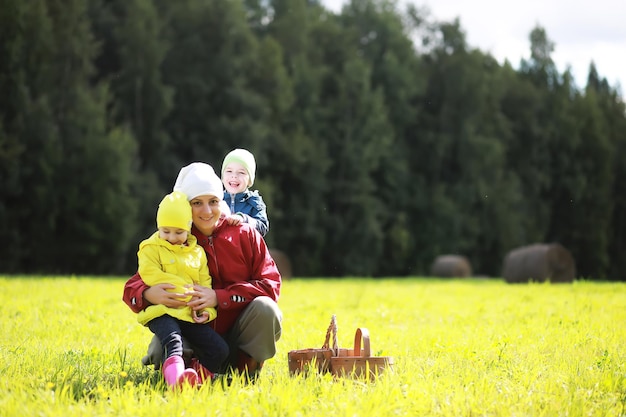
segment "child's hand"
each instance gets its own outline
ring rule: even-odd
[[[233,215],[229,215],[226,219],[228,224],[230,225],[234,225],[236,226],[242,223],[243,223],[244,219],[241,215],[237,214],[231,214]]]
[[[209,313],[206,311],[201,311],[197,310],[199,311],[193,311],[192,314],[193,321],[200,324],[205,322],[208,321],[209,317]]]

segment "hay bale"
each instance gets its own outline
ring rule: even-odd
[[[472,270],[470,262],[465,256],[448,254],[450,255],[441,255],[436,257],[431,267],[431,276],[436,277],[468,277],[472,275]]]
[[[278,249],[270,248],[270,254],[274,260],[281,275],[282,279],[290,279],[292,276],[292,268],[290,260],[286,253]]]
[[[546,244],[542,243],[538,243],[513,249],[506,256],[504,260],[502,274],[506,282],[511,283],[520,283],[532,281],[541,282],[549,281],[556,283],[569,283],[573,282],[576,273],[575,262],[573,257],[570,252],[561,245],[557,243]]]

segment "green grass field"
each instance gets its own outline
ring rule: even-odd
[[[500,280],[356,279],[332,280],[292,280],[284,282],[280,304],[284,314],[284,329],[277,356],[267,362],[259,381],[252,386],[235,379],[230,387],[215,385],[176,393],[166,390],[158,373],[140,363],[152,334],[140,325],[121,299],[125,278],[0,277],[0,309],[2,317],[0,336],[0,416],[250,416],[310,416],[621,416],[626,415],[626,284],[582,282],[556,285],[545,284],[509,285]],[[331,315],[337,314],[339,347],[352,347],[356,327],[366,327],[370,330],[373,354],[394,357],[394,369],[370,383],[362,380],[334,379],[330,375],[289,376],[286,352],[292,349],[321,347]]]

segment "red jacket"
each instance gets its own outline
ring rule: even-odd
[[[208,237],[204,235],[193,226],[192,233],[197,238],[198,244],[203,247],[207,255],[209,271],[218,302],[217,308],[218,316],[209,324],[220,334],[225,334],[232,326],[242,310],[257,296],[267,296],[278,302],[281,284],[281,276],[262,236],[246,223],[233,227],[222,220],[216,227],[212,235]],[[134,274],[125,284],[123,300],[134,312],[139,312],[149,305],[143,298],[143,293],[148,287],[138,274]]]

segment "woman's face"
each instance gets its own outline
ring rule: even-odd
[[[221,215],[220,198],[210,195],[201,195],[189,201],[192,208],[192,220],[197,229],[207,236],[212,234],[215,227]]]

